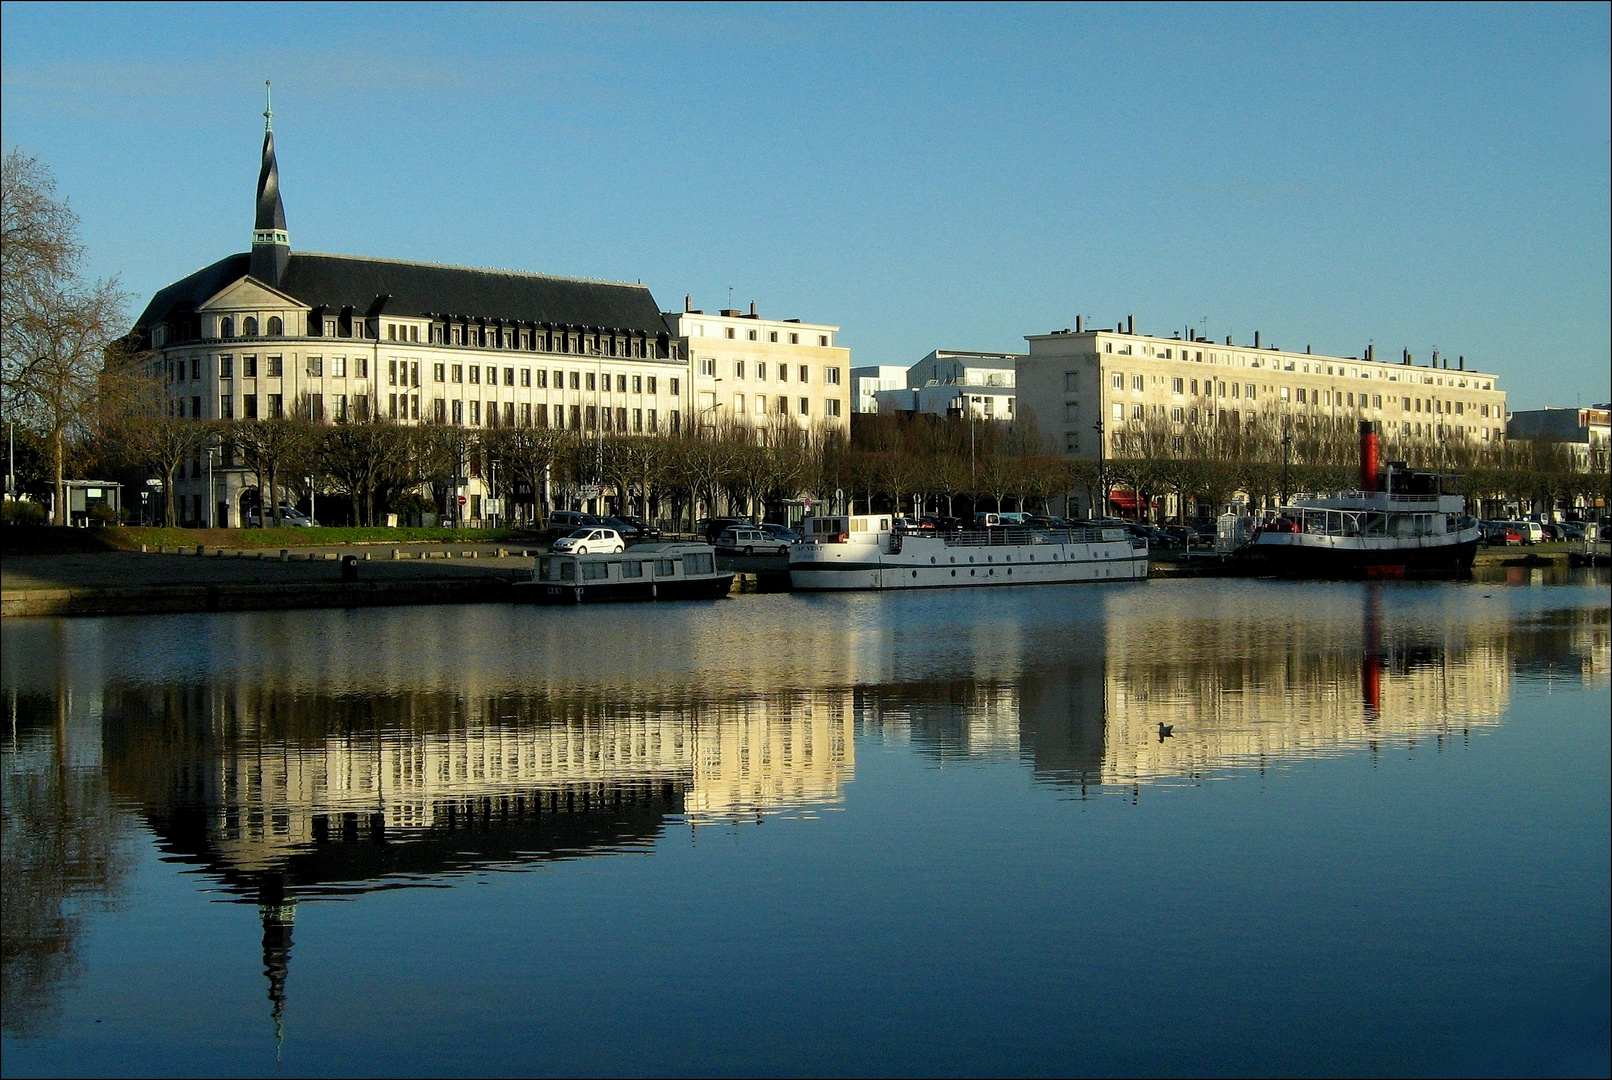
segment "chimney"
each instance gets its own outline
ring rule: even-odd
[[[685,299],[685,312],[692,312],[692,305],[691,294],[686,294]]]
[[[750,317],[754,318],[758,317],[757,312],[756,301],[751,301],[750,306],[750,311],[749,313]]]
[[[1362,492],[1373,493],[1378,490],[1378,476],[1380,441],[1380,422],[1367,420],[1359,423],[1360,436],[1359,487]]]
[[[1127,316],[1125,333],[1134,335],[1134,315]]]
[[[1083,323],[1082,316],[1077,315],[1075,322],[1075,331],[1077,334],[1083,332]]]
[[[1374,344],[1368,344],[1365,351],[1365,359],[1369,362],[1374,362]]]
[[[1259,349],[1261,346],[1261,333],[1257,329],[1254,334],[1254,348]]]
[[[1311,345],[1307,344],[1305,351],[1307,355],[1311,354],[1312,350],[1311,349]]]
[[[1402,363],[1407,366],[1412,365],[1412,358],[1408,349],[1404,349],[1402,355]]]
[[[1458,356],[1458,370],[1464,371],[1464,355]]]
[[[1432,367],[1436,369],[1440,367],[1440,356],[1439,351],[1435,348],[1432,354]]]
[[[1231,335],[1227,335],[1225,341],[1226,346],[1232,346],[1233,343]]]

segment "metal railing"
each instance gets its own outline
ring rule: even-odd
[[[1102,528],[1063,528],[1008,527],[979,530],[968,530],[958,533],[933,533],[949,546],[971,547],[1114,542],[1104,540]],[[1137,539],[1122,530],[1117,530],[1122,532],[1122,539]],[[909,536],[923,536],[923,533],[910,533]]]

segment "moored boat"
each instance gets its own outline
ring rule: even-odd
[[[804,540],[791,549],[789,559],[790,584],[795,591],[867,590],[1055,584],[1146,579],[1149,553],[1145,541],[1134,539],[1124,529],[1091,527],[1058,528],[992,527],[942,535],[894,530],[891,515],[871,514],[806,518],[802,526]]]
[[[532,581],[516,583],[512,588],[515,600],[548,604],[717,598],[728,595],[735,574],[716,569],[713,546],[700,543],[639,544],[617,553],[549,554],[537,557]]]
[[[1444,475],[1411,471],[1397,461],[1378,471],[1379,436],[1376,421],[1361,423],[1360,489],[1295,497],[1260,524],[1243,552],[1282,576],[1322,578],[1371,577],[1442,577],[1466,574],[1473,564],[1481,534],[1478,521],[1467,514],[1464,496],[1443,493]]]

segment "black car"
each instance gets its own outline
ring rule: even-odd
[[[747,518],[739,517],[715,517],[717,518],[701,519],[696,522],[696,531],[702,535],[707,543],[714,544],[717,538],[726,530],[734,526],[745,526],[754,527],[753,523]]]
[[[552,539],[567,535],[578,528],[599,527],[617,527],[613,525],[608,525],[604,519],[592,514],[578,511],[556,510],[548,515],[544,532]]]
[[[605,524],[615,528],[629,543],[658,541],[663,537],[662,531],[635,516],[606,517]]]

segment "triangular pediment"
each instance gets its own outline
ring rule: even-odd
[[[215,310],[260,310],[266,308],[292,308],[303,311],[311,310],[306,304],[248,275],[235,280],[198,306],[198,311]]]

